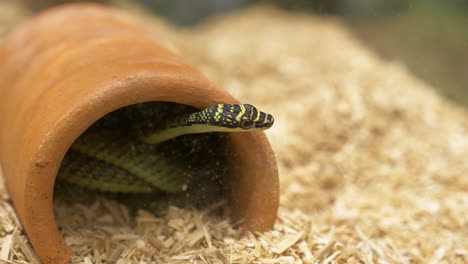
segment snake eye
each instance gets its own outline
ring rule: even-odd
[[[240,124],[241,128],[246,129],[250,129],[254,124],[254,123],[251,119],[247,118],[245,118],[241,120]]]

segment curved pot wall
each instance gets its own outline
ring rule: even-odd
[[[209,81],[180,58],[158,44],[143,27],[119,11],[101,6],[81,4],[65,6],[49,10],[17,27],[0,43],[0,147],[0,159],[14,205],[34,248],[44,263],[64,263],[70,259],[70,251],[64,243],[57,229],[52,206],[54,181],[62,159],[73,141],[94,122],[113,110],[132,104],[148,101],[171,101],[202,108],[218,103],[238,103],[235,99]],[[231,174],[230,197],[233,217],[244,219],[244,230],[263,231],[272,227],[276,217],[279,197],[276,163],[268,142],[263,132],[229,134],[230,147],[237,154]]]

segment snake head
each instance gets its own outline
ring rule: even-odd
[[[207,108],[210,120],[210,125],[221,127],[231,130],[244,131],[265,130],[271,127],[274,123],[274,119],[272,115],[262,112],[252,105],[248,104],[220,104]]]

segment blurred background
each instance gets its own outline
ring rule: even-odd
[[[427,81],[443,95],[464,106],[468,106],[468,0],[452,0],[448,1],[432,0],[298,0],[291,1],[285,0],[109,0],[97,0],[96,2],[111,4],[131,4],[138,5],[155,14],[165,17],[177,25],[188,27],[196,25],[211,16],[224,13],[258,4],[272,5],[285,10],[296,11],[317,15],[336,16],[349,26],[349,27],[362,42],[386,59],[403,63],[417,76]],[[63,0],[18,0],[22,5],[26,6],[33,12],[58,4],[77,1]],[[0,20],[6,20],[4,15]],[[17,2],[7,0],[0,1]]]

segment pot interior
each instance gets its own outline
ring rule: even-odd
[[[147,144],[141,141],[141,137],[158,131],[166,124],[186,114],[200,111],[190,106],[169,102],[146,102],[125,107],[112,112],[95,122],[76,140],[66,154],[59,170],[54,190],[54,197],[62,201],[71,202],[90,202],[102,196],[117,200],[132,209],[144,209],[155,214],[161,214],[171,205],[181,207],[191,206],[199,208],[223,200],[227,182],[229,151],[226,145],[226,133],[215,132],[183,135],[157,144]]]

